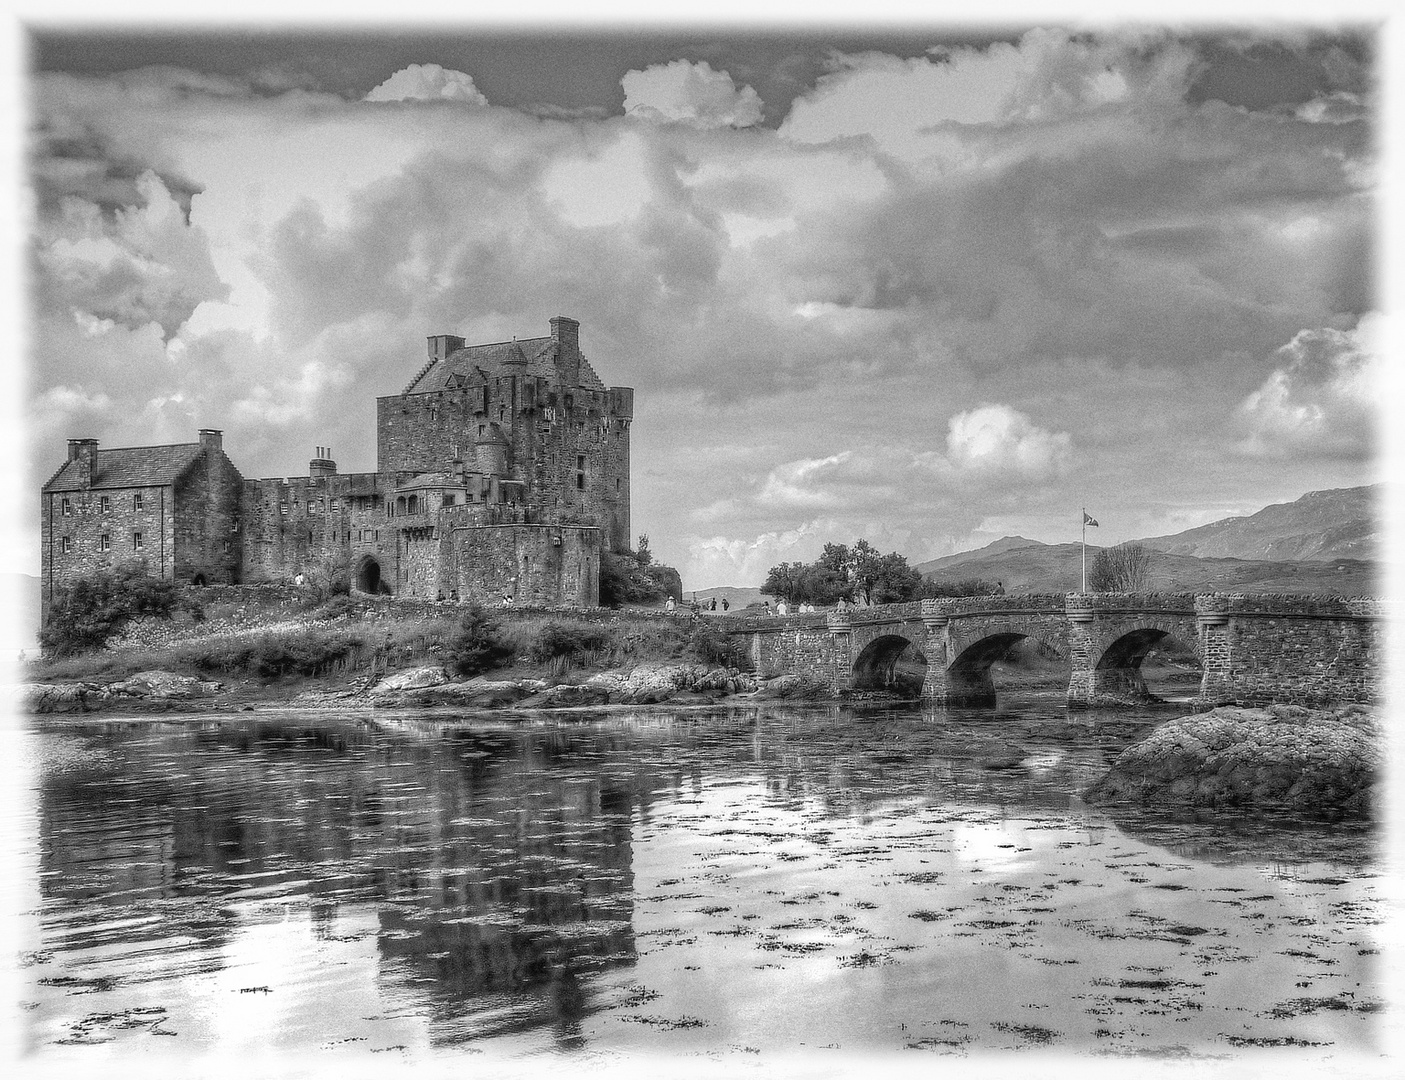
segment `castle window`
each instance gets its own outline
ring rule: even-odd
[[[618,493],[621,489],[621,480],[617,477],[616,484],[616,489]]]
[[[578,489],[583,490],[585,486],[585,477],[583,473],[578,473],[576,477],[576,485]]]
[[[430,408],[430,421],[437,421],[438,417],[438,412],[437,408]]]
[[[309,500],[308,507],[308,514],[317,514],[319,509],[319,504],[313,501]]]
[[[338,501],[335,499],[331,499],[329,505],[330,511],[335,512],[338,510]]]
[[[478,433],[479,437],[483,437],[485,430],[485,426],[481,424],[478,427]]]
[[[138,531],[133,533],[132,540],[132,550],[138,552],[143,550],[143,536],[142,532]]]
[[[280,503],[280,513],[283,515],[287,515],[289,511],[288,503],[285,501]]]
[[[99,514],[106,514],[110,512],[110,497],[105,495],[99,497]]]
[[[60,537],[60,552],[63,554],[69,554],[71,551],[71,537],[67,536]]]
[[[141,511],[143,508],[143,500],[142,493],[138,492],[133,494],[133,502],[132,507],[134,511]]]
[[[72,513],[72,505],[70,499],[66,497],[61,499],[61,516],[70,516]]]
[[[577,470],[585,470],[585,455],[577,455]]]
[[[110,534],[101,534],[99,538],[99,552],[105,552],[110,550]]]
[[[456,497],[454,493],[446,493],[443,497],[443,501],[442,505],[446,507],[451,507],[455,505]]]

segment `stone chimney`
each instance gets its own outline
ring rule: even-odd
[[[335,475],[337,471],[336,464],[331,455],[331,447],[315,447],[315,457],[309,461],[309,476],[313,478]]]
[[[561,315],[550,319],[551,336],[558,344],[557,366],[565,386],[572,387],[580,384],[579,322]]]
[[[90,487],[96,470],[96,459],[98,443],[96,439],[69,439],[68,444],[68,461],[77,463],[77,481],[83,489]]]
[[[428,356],[431,363],[443,360],[453,352],[463,347],[465,342],[463,337],[451,335],[435,335],[428,337]]]
[[[202,447],[211,450],[218,451],[222,450],[222,431],[217,429],[199,429],[199,442]]]

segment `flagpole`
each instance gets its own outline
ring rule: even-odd
[[[1081,592],[1086,594],[1086,534],[1087,520],[1086,507],[1083,507],[1081,512],[1082,520],[1082,573]]]

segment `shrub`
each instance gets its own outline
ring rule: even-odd
[[[993,595],[996,591],[997,583],[981,579],[972,578],[949,581],[942,581],[929,579],[924,581],[917,591],[917,598],[956,598]]]
[[[602,627],[587,624],[550,621],[539,628],[528,655],[533,661],[565,668],[573,665],[593,663],[609,650],[612,644],[611,635]]]
[[[1136,592],[1145,590],[1149,575],[1150,553],[1143,545],[1133,542],[1099,550],[1095,556],[1088,573],[1088,588],[1094,592]]]
[[[471,676],[502,665],[513,657],[513,650],[503,637],[500,623],[481,605],[475,602],[469,605],[456,630],[447,640],[444,647],[445,665],[461,676]]]
[[[682,601],[681,580],[676,569],[648,561],[641,562],[636,553],[626,551],[619,553],[602,553],[600,571],[600,601],[603,606],[616,608],[626,603],[642,604],[659,602],[671,595],[677,600]]]
[[[734,637],[704,623],[700,623],[693,628],[687,643],[687,651],[705,663],[720,667],[741,668],[749,666],[749,658],[746,648]]]
[[[200,613],[199,602],[184,599],[172,581],[148,577],[144,563],[135,563],[113,570],[98,573],[56,590],[41,637],[41,643],[59,655],[69,655],[87,649],[101,647],[115,634],[131,622],[146,618],[169,619],[175,611],[185,610],[196,616]]]
[[[313,618],[329,620],[353,613],[357,610],[357,603],[346,593],[334,593],[328,600],[317,607],[310,613]]]

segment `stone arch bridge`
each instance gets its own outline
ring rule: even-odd
[[[937,599],[803,615],[718,618],[717,628],[745,640],[753,666],[760,675],[806,674],[837,690],[896,687],[900,656],[918,654],[927,664],[920,697],[928,704],[993,705],[996,697],[990,668],[1017,640],[1031,639],[1069,659],[1072,668],[1067,698],[1070,706],[1090,706],[1149,697],[1140,666],[1156,644],[1169,637],[1193,648],[1203,667],[1199,698],[1206,704],[1369,702],[1380,698],[1385,641],[1383,604],[1371,599],[1239,594],[1068,594]]]

